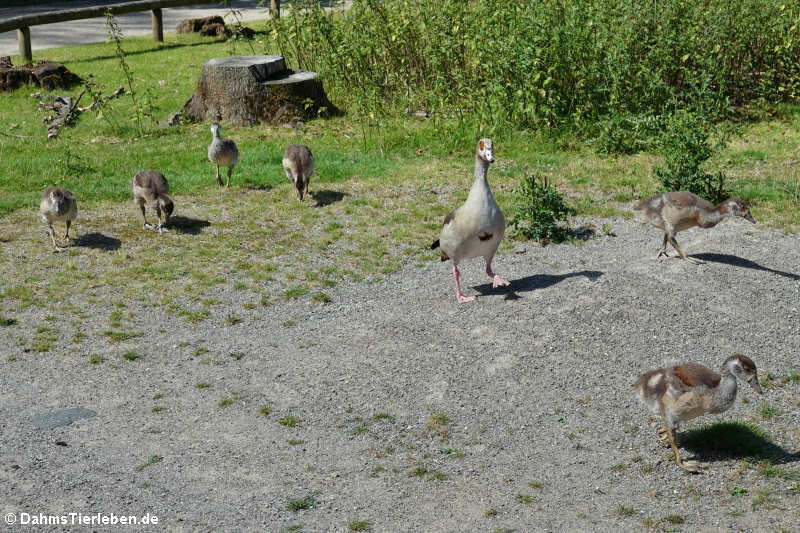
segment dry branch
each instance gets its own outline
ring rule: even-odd
[[[87,89],[82,90],[78,97],[73,101],[72,97],[40,93],[31,94],[31,97],[38,99],[40,109],[54,110],[55,114],[45,117],[44,123],[48,125],[48,139],[57,137],[59,132],[62,127],[75,121],[82,112],[94,109],[105,104],[110,100],[119,97],[126,90],[121,86],[108,96],[104,98],[100,98],[90,105],[83,107],[77,106]]]

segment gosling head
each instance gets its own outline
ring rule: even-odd
[[[476,151],[478,157],[482,159],[488,163],[493,163],[495,160],[493,153],[493,144],[492,139],[484,138],[479,140]]]
[[[297,197],[299,201],[303,201],[304,194],[305,190],[305,181],[303,177],[298,177],[295,183]]]
[[[764,394],[758,380],[756,365],[749,357],[741,354],[733,354],[725,361],[724,365],[737,379],[741,379],[745,381],[759,394]]]
[[[748,204],[739,198],[730,198],[725,203],[726,210],[733,216],[739,216],[747,220],[752,223],[756,223],[756,221],[750,212]]]
[[[159,202],[161,209],[165,216],[165,224],[169,223],[169,219],[172,214],[174,210],[174,204],[172,200],[167,196],[163,196],[159,198]]]

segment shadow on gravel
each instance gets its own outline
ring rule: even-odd
[[[210,224],[207,220],[203,220],[180,216],[171,216],[166,229],[173,229],[178,233],[196,235],[201,233],[204,228],[209,226]]]
[[[771,441],[763,430],[756,425],[735,420],[711,424],[684,432],[678,436],[679,443],[683,447],[698,455],[698,459],[705,461],[717,461],[722,460],[751,458],[757,461],[768,461],[773,464],[784,464],[800,462],[800,454],[789,451],[777,445]]]
[[[593,282],[605,273],[598,271],[585,271],[574,272],[558,275],[537,274],[514,280],[511,280],[511,284],[507,287],[503,287],[493,288],[491,284],[482,284],[473,288],[482,294],[505,294],[505,300],[515,300],[521,298],[516,292],[529,292],[534,290],[547,288],[567,279],[573,277],[584,276]]]
[[[310,193],[316,202],[315,207],[323,207],[336,202],[342,201],[345,196],[349,195],[343,192],[330,190],[323,190],[321,191],[315,191]]]
[[[733,255],[727,254],[705,253],[691,255],[694,257],[704,261],[721,263],[739,267],[749,268],[768,272],[772,273],[795,280],[800,280],[800,275],[773,269],[760,265],[750,260]]]
[[[119,249],[121,245],[121,241],[117,238],[111,237],[96,232],[82,235],[73,240],[73,245],[76,246],[109,251],[113,251]]]

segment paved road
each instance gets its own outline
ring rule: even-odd
[[[30,27],[34,61],[38,50],[74,44],[81,44],[106,41],[107,33],[104,17],[95,18]],[[173,31],[180,21],[187,18],[195,18],[216,15],[224,16],[230,12],[231,8],[221,7],[219,3],[199,4],[201,5],[163,9],[163,22],[165,31]],[[123,0],[83,0],[26,7],[0,8],[0,20],[20,15],[63,9],[93,6],[119,2]],[[119,25],[125,36],[152,34],[150,11],[138,12],[117,16]],[[266,7],[258,5],[259,0],[236,0],[231,3],[232,8],[240,11],[243,20],[268,18]],[[0,33],[0,55],[18,55],[18,48],[16,31]]]

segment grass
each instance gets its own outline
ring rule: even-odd
[[[279,419],[278,422],[281,425],[287,427],[294,427],[299,424],[300,420],[296,417],[292,415],[288,415]]]
[[[290,500],[287,506],[287,510],[295,512],[302,510],[313,508],[316,504],[315,495],[309,495],[301,499],[294,500]]]
[[[370,522],[363,520],[358,520],[349,523],[348,528],[352,531],[368,531],[371,526]]]
[[[680,515],[674,514],[672,514],[665,517],[664,516],[664,521],[665,521],[671,524],[682,524],[685,522],[684,518]]]
[[[164,457],[156,455],[152,455],[154,456],[150,456],[146,462],[136,467],[136,470],[139,471],[143,470],[143,469],[158,463],[162,461]]]
[[[516,499],[517,502],[523,504],[528,505],[532,504],[533,500],[534,499],[530,496],[525,494],[517,494]]]
[[[232,393],[231,396],[220,399],[217,403],[218,407],[223,408],[229,407],[242,398],[242,395],[239,393]]]
[[[134,361],[140,357],[135,351],[129,351],[125,353],[124,353],[122,357],[126,360],[129,361]]]
[[[458,133],[456,122],[389,118],[363,138],[359,123],[348,117],[308,122],[304,133],[271,126],[226,127],[226,135],[237,140],[242,154],[229,193],[217,195],[211,167],[203,155],[210,136],[205,124],[149,129],[141,136],[129,118],[133,116],[129,99],[118,99],[105,112],[117,125],[86,113],[56,140],[47,141],[28,86],[6,94],[0,102],[0,128],[16,122],[15,137],[0,136],[0,153],[8,154],[0,180],[0,214],[11,246],[0,249],[0,264],[11,279],[0,297],[23,306],[44,304],[59,289],[76,293],[99,283],[111,290],[124,290],[146,302],[149,294],[162,294],[174,303],[173,311],[192,324],[210,318],[207,302],[213,302],[212,287],[223,285],[252,294],[265,305],[278,298],[330,302],[326,289],[342,281],[375,278],[398,269],[404,261],[429,261],[436,257],[419,243],[435,237],[443,216],[465,197],[471,181],[473,131]],[[496,139],[498,163],[492,168],[491,181],[501,207],[510,207],[510,191],[527,170],[544,173],[583,215],[600,216],[623,213],[627,208],[613,197],[633,201],[658,189],[649,171],[659,157],[646,154],[616,157],[600,156],[583,143],[519,132]],[[712,163],[733,178],[733,192],[754,201],[754,214],[761,224],[800,224],[800,176],[793,162],[800,139],[800,111],[789,109],[781,120],[744,125]],[[208,58],[228,55],[230,44],[194,35],[166,35],[164,44],[145,37],[126,38],[123,43],[139,94],[151,91],[159,120],[181,107],[196,85],[199,66]],[[141,231],[138,216],[128,203],[131,168],[157,168],[169,178],[176,206],[173,235],[154,246],[151,233]],[[84,236],[84,244],[56,257],[48,252],[41,226],[23,223],[36,208],[41,189],[56,183],[74,190],[81,206],[73,235]],[[37,51],[36,58],[60,61],[82,77],[91,73],[107,94],[123,80],[112,42]],[[301,205],[295,200],[281,168],[280,155],[287,142],[312,143],[317,163],[311,191],[316,195]],[[120,328],[122,313],[113,310],[109,337],[116,343],[126,339]],[[284,284],[271,298],[261,292],[262,283]],[[120,245],[137,253],[135,263],[109,247]],[[310,269],[295,267],[312,254],[320,265]],[[248,317],[231,314],[224,319],[230,323]],[[42,279],[38,284],[22,284],[28,278]],[[78,94],[80,86],[58,93]],[[515,245],[507,239],[500,253]],[[456,138],[443,144],[442,137]],[[172,72],[167,79],[158,73]]]
[[[757,412],[762,419],[770,419],[775,417],[780,414],[780,410],[766,403],[763,403]]]
[[[620,505],[616,510],[616,514],[621,517],[628,517],[633,516],[636,512],[634,508],[625,506],[624,505]]]

